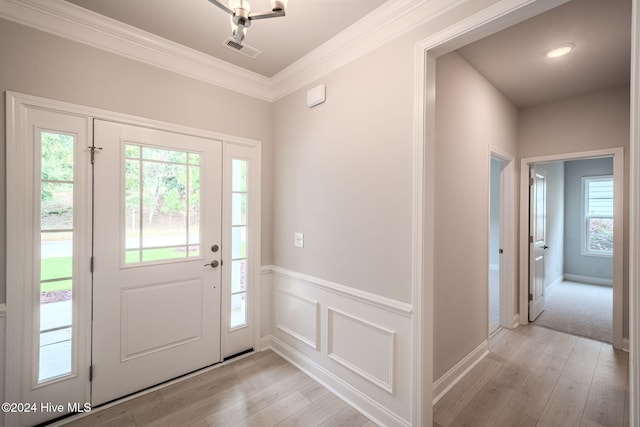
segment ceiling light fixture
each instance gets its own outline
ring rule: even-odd
[[[245,36],[246,30],[251,24],[251,20],[264,19],[285,16],[286,0],[271,0],[271,4],[272,8],[271,12],[257,13],[251,13],[251,8],[249,2],[245,0],[229,0],[227,5],[218,0],[208,0],[213,4],[220,8],[231,15],[231,19],[232,33],[235,40],[238,44],[242,44]]]
[[[549,58],[557,58],[566,55],[572,51],[575,47],[576,46],[572,43],[567,43],[560,45],[550,49],[545,52],[545,56]]]

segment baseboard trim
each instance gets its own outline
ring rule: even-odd
[[[561,283],[565,279],[564,275],[561,275],[558,277],[545,288],[548,289],[553,287]]]
[[[272,344],[271,335],[267,336],[265,336],[261,337],[260,343],[260,347],[259,351],[263,351],[272,348]]]
[[[613,279],[607,279],[594,277],[584,276],[572,274],[564,274],[563,277],[565,281],[572,281],[576,282],[596,285],[613,287]]]
[[[512,320],[513,327],[512,328],[514,329],[520,326],[520,315],[519,313],[515,313]]]
[[[412,426],[410,422],[393,413],[352,386],[322,366],[317,363],[273,336],[269,337],[272,350],[294,365],[335,394],[344,401],[379,425],[390,426],[407,427]]]
[[[489,353],[488,342],[486,339],[457,364],[437,380],[433,385],[433,406],[473,368]]]

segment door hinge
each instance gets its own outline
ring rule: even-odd
[[[504,253],[503,249],[500,248],[499,250],[499,254],[503,254]]]
[[[533,301],[533,294],[531,293],[529,293],[529,299],[528,297],[529,301]]]
[[[93,365],[90,365],[89,370],[89,381],[91,382],[93,379]]]
[[[93,273],[94,271],[94,259],[93,255],[90,259],[90,272]]]
[[[529,180],[529,185],[532,186],[534,185],[534,180],[535,179],[531,178]]]
[[[529,236],[529,243],[533,243],[534,239],[533,241],[533,236]]]

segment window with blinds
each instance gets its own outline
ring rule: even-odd
[[[600,255],[611,256],[613,253],[613,235],[614,217],[613,213],[614,187],[613,176],[600,176],[596,177],[583,177],[584,219],[584,235],[583,253],[589,255]]]

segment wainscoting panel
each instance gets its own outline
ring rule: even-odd
[[[393,393],[394,332],[381,327],[367,321],[363,320],[329,307],[328,312],[328,357],[387,391]],[[367,347],[361,344],[368,343]]]
[[[267,286],[262,288],[263,293],[270,288],[273,298],[272,330],[271,335],[262,337],[262,345],[270,347],[379,424],[387,426],[411,426],[412,376],[411,344],[412,308],[410,304],[390,299],[274,266],[267,266],[262,268],[262,279]],[[270,301],[263,296],[263,303]]]
[[[281,289],[277,289],[276,294],[276,328],[284,332],[315,349],[319,348],[318,341],[318,337],[320,306],[318,302],[297,295]]]

